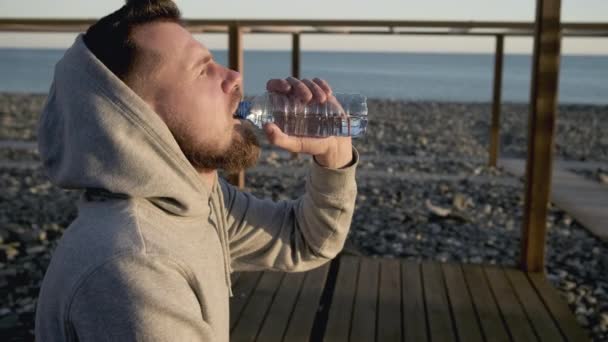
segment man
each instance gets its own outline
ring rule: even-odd
[[[206,48],[181,26],[178,8],[169,0],[132,1],[90,27],[57,63],[53,82],[39,125],[39,148],[43,163],[52,181],[65,188],[84,189],[77,219],[70,225],[55,250],[41,288],[36,315],[36,334],[38,341],[228,341],[229,333],[230,272],[247,270],[306,271],[330,261],[343,247],[353,214],[356,191],[354,174],[358,158],[349,138],[334,137],[321,139],[288,137],[273,124],[264,127],[269,142],[288,151],[313,154],[305,194],[295,201],[274,202],[258,199],[231,186],[217,176],[217,169],[235,171],[253,165],[260,151],[254,134],[232,116],[241,96],[241,75],[217,64]],[[304,81],[291,78],[268,81],[268,90],[297,96],[304,101],[326,101],[332,98],[330,87],[322,80]]]

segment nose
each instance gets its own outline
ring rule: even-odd
[[[242,89],[242,78],[240,73],[236,71],[226,68],[225,69],[226,74],[222,83],[222,90],[226,93],[230,93],[232,92],[236,89],[234,88],[238,88]]]

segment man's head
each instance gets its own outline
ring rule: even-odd
[[[231,117],[242,96],[242,80],[240,74],[216,63],[207,48],[199,42],[181,25],[180,13],[174,2],[167,0],[129,0],[125,6],[105,17],[89,28],[84,38],[85,44],[106,66],[145,100],[166,123],[186,156],[195,168],[200,171],[222,168],[231,172],[254,164],[259,154],[259,145],[254,133]]]

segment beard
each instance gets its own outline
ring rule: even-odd
[[[197,142],[197,140],[193,134],[189,134],[185,132],[176,132],[175,136],[178,144],[186,157],[197,171],[205,171],[218,169],[222,169],[229,173],[235,173],[255,165],[260,155],[260,145],[256,135],[250,127],[241,124],[235,126],[229,146],[225,149],[220,150],[216,148],[215,149]]]

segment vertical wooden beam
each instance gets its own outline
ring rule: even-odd
[[[233,70],[237,71],[243,75],[243,55],[242,36],[242,32],[237,22],[229,25],[228,47],[229,61],[229,68]],[[228,181],[232,184],[242,189],[245,184],[245,174],[243,169],[237,173],[228,175]]]
[[[550,191],[552,168],[552,158],[555,122],[557,105],[561,34],[560,29],[560,10],[561,0],[537,0],[534,51],[532,63],[532,76],[528,136],[528,153],[526,169],[526,180],[523,229],[522,233],[521,266],[524,271],[534,272],[543,271],[544,267],[546,220]]]
[[[242,36],[242,32],[240,27],[238,23],[229,24],[229,67],[234,70],[241,72],[243,71],[243,59]]]
[[[489,166],[496,167],[499,153],[499,141],[501,98],[503,59],[503,49],[504,35],[496,35],[496,48],[495,55],[494,74],[493,97],[492,114],[489,151]]]
[[[300,34],[298,33],[293,33],[292,36],[292,77],[296,78],[300,78]]]
[[[292,77],[300,79],[300,33],[293,33],[292,36]],[[295,153],[291,153],[291,159],[298,159],[299,154],[294,152]]]

